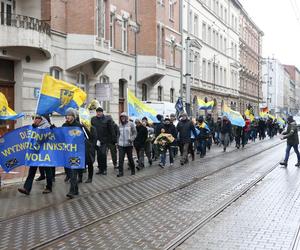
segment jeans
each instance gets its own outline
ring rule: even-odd
[[[33,182],[37,169],[37,167],[30,167],[29,170],[28,175],[24,184],[24,189],[29,192],[31,191]],[[46,188],[52,191],[52,172],[51,167],[43,167],[45,171],[47,184],[46,183]]]
[[[140,167],[144,167],[144,160],[145,148],[143,147],[137,147],[134,149],[136,149],[138,160],[138,166]]]
[[[100,143],[102,144],[98,147],[97,148],[97,159],[99,171],[101,174],[107,171],[107,146],[108,145]]]
[[[169,152],[169,156],[170,164],[173,164],[174,162],[173,150],[171,146],[167,147],[164,151],[161,151],[160,160],[160,162],[164,167],[166,163],[166,155],[168,150]]]
[[[147,157],[149,162],[152,160],[152,143],[150,141],[146,141],[145,146],[145,153]]]
[[[124,172],[124,167],[123,169],[125,155],[126,153],[129,163],[129,165],[131,169],[131,173],[134,174],[135,172],[135,166],[132,153],[133,150],[133,146],[124,147],[120,146],[119,147],[119,174],[123,174]]]
[[[221,134],[221,138],[223,145],[224,149],[226,149],[229,145],[230,141],[230,137],[229,133],[225,133],[224,135],[223,133]]]
[[[298,161],[299,163],[300,161],[300,156],[298,148],[298,143],[297,145],[293,145],[287,144],[286,151],[286,153],[284,161],[286,164],[288,161],[291,148],[293,148],[295,153],[296,153]]]
[[[204,139],[200,139],[198,140],[197,151],[201,153],[200,154],[201,156],[205,156],[206,152],[206,140]]]
[[[68,171],[70,179],[70,188],[69,193],[75,195],[79,194],[78,193],[78,182],[77,177],[80,173],[80,170],[76,169],[69,169]]]

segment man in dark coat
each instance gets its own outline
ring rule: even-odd
[[[187,163],[188,163],[188,153],[189,145],[191,141],[191,133],[193,132],[196,138],[196,133],[195,128],[193,124],[188,118],[187,114],[185,113],[183,113],[179,122],[177,126],[177,131],[179,135],[179,142],[182,149],[182,153],[180,162],[182,166],[183,165]]]
[[[164,125],[163,128],[164,129],[166,134],[171,134],[174,138],[174,140],[177,136],[177,133],[175,125],[172,122],[171,124],[171,119],[168,117],[166,117],[164,121]],[[166,151],[168,150],[169,152],[169,156],[170,166],[173,166],[174,160],[174,151],[172,147],[175,145],[175,139],[174,142],[173,142],[167,146]],[[164,165],[161,161],[160,164]]]
[[[86,132],[88,137],[86,140],[86,153],[85,151],[86,164],[84,164],[88,166],[88,179],[84,182],[87,183],[91,183],[92,181],[94,169],[94,166],[93,166],[95,159],[95,153],[97,137],[97,132],[95,127],[93,126],[91,126],[90,130],[86,128],[85,129]]]
[[[110,116],[104,115],[103,111],[104,110],[100,107],[96,109],[96,116],[91,119],[91,124],[96,128],[97,134],[97,159],[99,171],[95,174],[107,175],[107,146],[110,142],[114,144],[118,143],[117,142],[117,136],[116,136],[112,118]]]
[[[232,132],[232,127],[231,123],[227,117],[225,115],[223,118],[221,129],[221,138],[223,145],[223,151],[225,152],[227,147],[229,146],[231,136]]]
[[[293,118],[293,116],[289,116],[287,120],[288,124],[287,130],[282,133],[283,137],[282,135],[281,139],[287,139],[287,142],[286,153],[284,161],[280,162],[280,165],[284,166],[282,167],[287,167],[289,156],[289,155],[291,148],[293,148],[295,153],[296,153],[298,161],[296,165],[295,163],[295,166],[300,167],[300,156],[298,148],[299,143],[299,139],[298,134],[297,125]]]
[[[138,118],[135,122],[136,125],[137,135],[134,141],[134,147],[135,147],[138,159],[138,163],[137,170],[144,168],[144,158],[146,141],[148,137],[148,131],[147,129]]]

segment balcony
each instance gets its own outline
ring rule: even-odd
[[[159,57],[153,56],[145,56],[139,55],[138,58],[138,83],[142,84],[143,83],[147,83],[153,85],[157,84],[165,75],[166,66],[166,62],[165,59]]]
[[[37,19],[32,17],[2,12],[0,15],[0,47],[29,47],[38,49],[43,51],[48,58],[51,57],[51,40],[50,36],[51,32],[50,25],[44,21]]]

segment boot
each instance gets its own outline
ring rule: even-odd
[[[85,182],[86,183],[92,183],[92,178],[88,178]]]
[[[282,165],[282,167],[287,167],[287,162],[283,161],[278,164]]]

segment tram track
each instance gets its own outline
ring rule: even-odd
[[[50,247],[58,242],[63,241],[69,238],[74,234],[79,231],[100,222],[125,211],[139,206],[142,204],[158,198],[169,193],[172,193],[185,188],[208,177],[220,172],[225,169],[243,162],[257,156],[282,144],[282,142],[273,145],[263,151],[249,155],[243,158],[222,167],[205,175],[196,177],[192,180],[188,182],[171,189],[167,190],[156,195],[145,199],[132,205],[125,207],[103,217],[93,220],[86,224],[60,235],[59,237],[51,238],[32,247],[29,249],[42,249]],[[189,237],[200,228],[206,224],[213,218],[222,212],[225,208],[229,206],[240,197],[253,187],[278,166],[278,163],[277,163],[271,167],[239,192],[235,195],[231,197],[220,207],[213,211],[207,216],[200,221],[195,224],[188,230],[185,231],[177,237],[164,247],[164,249],[173,249],[180,245],[185,240]]]

